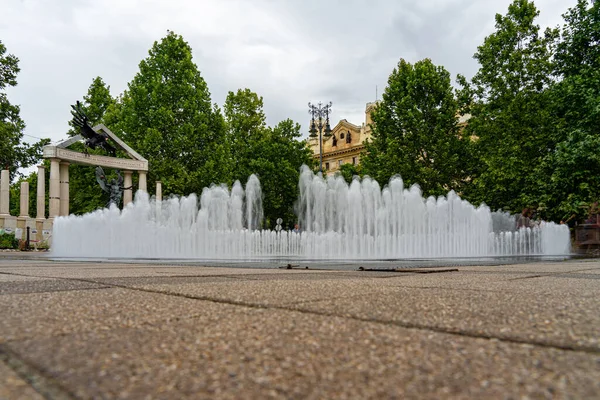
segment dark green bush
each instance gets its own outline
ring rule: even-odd
[[[4,232],[0,233],[0,249],[17,249],[19,245],[19,240],[14,237],[16,236],[12,233],[7,233]]]

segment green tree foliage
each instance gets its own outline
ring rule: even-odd
[[[255,145],[266,135],[267,131],[266,117],[263,110],[263,98],[254,93],[249,89],[239,89],[236,93],[229,91],[224,106],[224,111],[227,128],[227,142],[229,146],[231,157],[235,164],[235,167],[232,171],[232,180],[239,180],[244,183],[250,174],[257,173],[253,169],[250,164],[253,159],[253,153]]]
[[[592,7],[588,7],[588,1],[579,0],[576,6],[572,7],[563,16],[565,20],[557,47],[555,60],[558,79],[549,92],[553,97],[555,114],[561,118],[560,129],[564,137],[560,138],[555,150],[546,157],[542,166],[540,175],[550,177],[545,180],[544,191],[539,201],[547,210],[548,216],[557,220],[565,219],[584,220],[589,207],[600,199],[600,140],[600,3],[596,2]]]
[[[362,172],[374,178],[383,186],[393,174],[400,174],[404,180],[406,185],[419,184],[426,195],[439,195],[447,193],[451,189],[460,190],[467,173],[461,160],[465,157],[469,141],[461,138],[457,120],[458,104],[454,96],[449,73],[443,67],[434,65],[428,58],[413,65],[402,59],[389,77],[382,101],[373,113],[373,128],[372,141],[366,145],[367,152],[362,158]]]
[[[302,164],[312,165],[312,154],[305,141],[300,141],[300,125],[288,119],[280,122],[273,128],[267,127],[262,98],[247,88],[236,92],[229,92],[224,107],[227,126],[228,141],[231,145],[231,153],[235,167],[232,174],[233,178],[245,183],[249,175],[254,173],[260,178],[263,194],[263,206],[265,218],[265,227],[273,227],[277,218],[283,218],[286,224],[291,225],[295,220],[293,207],[298,195],[299,170]]]
[[[562,220],[569,220],[580,221],[586,218],[591,205],[600,199],[600,137],[598,133],[591,134],[585,131],[576,129],[569,132],[567,138],[559,143],[551,156],[544,160],[544,170],[549,171],[543,195],[539,202],[549,209],[545,211],[546,218],[551,218],[557,221]]]
[[[37,215],[37,194],[36,190],[37,186],[37,173],[32,173],[26,177],[20,176],[10,187],[10,208],[9,213],[13,216],[20,216],[20,208],[21,182],[29,182],[29,216],[35,218]],[[46,202],[46,216],[48,216],[47,210],[48,206],[48,202]]]
[[[100,188],[96,180],[95,173],[95,168],[91,166],[73,164],[69,166],[70,196],[70,213],[77,214],[83,214],[105,206],[108,200],[108,196]],[[89,122],[92,127],[101,123],[105,123],[104,117],[108,109],[115,106],[116,100],[110,95],[110,87],[105,84],[101,77],[96,77],[92,82],[87,93],[83,98],[82,105],[82,109],[89,119]],[[104,150],[84,148],[83,143],[75,143],[70,148],[76,151],[86,151],[91,154],[105,154]],[[78,128],[74,127],[70,121],[72,128],[69,132],[70,137],[80,133]]]
[[[266,227],[273,228],[275,224],[275,220],[280,217],[291,227],[296,218],[294,214],[294,206],[299,194],[298,184],[300,168],[303,164],[312,165],[312,153],[305,141],[300,141],[301,133],[299,124],[287,119],[268,129],[265,135],[255,140],[250,147],[254,151],[249,168],[259,176],[263,190],[263,205],[266,222]]]
[[[18,65],[19,61],[17,57],[11,54],[6,54],[7,49],[4,44],[0,41],[0,149],[0,168],[10,170],[11,178],[15,176],[18,168],[25,168],[34,164],[40,159],[43,146],[49,143],[49,139],[43,139],[32,145],[27,144],[22,142],[25,125],[24,121],[19,117],[20,110],[19,106],[13,105],[9,102],[7,95],[5,91],[7,87],[13,87],[17,85],[16,77],[20,69]]]
[[[502,207],[515,211],[535,205],[529,203],[541,194],[543,187],[542,177],[536,172],[546,156],[553,151],[558,137],[557,121],[552,111],[552,98],[547,89],[553,82],[552,46],[557,36],[557,31],[548,29],[542,35],[534,20],[540,14],[531,0],[515,0],[509,7],[506,16],[496,14],[496,31],[487,37],[474,55],[481,66],[469,86],[463,77],[458,80],[465,86],[459,95],[465,106],[464,111],[472,114],[465,133],[476,138],[472,156],[478,168],[471,176],[472,180],[466,191],[467,197],[474,202],[485,202],[494,209]]]
[[[185,194],[193,192],[200,193],[202,188],[214,182],[227,182],[230,174],[227,164],[228,156],[225,141],[224,120],[217,107],[212,108],[209,90],[192,58],[192,50],[180,35],[168,31],[168,35],[151,47],[148,57],[140,62],[139,71],[130,83],[115,107],[109,107],[106,117],[107,125],[127,143],[150,162],[148,183],[151,188],[156,180],[162,180],[164,193]]]
[[[344,163],[340,168],[338,172],[344,179],[347,183],[351,183],[355,176],[362,176],[362,168],[360,164],[358,165],[351,164],[349,163]]]

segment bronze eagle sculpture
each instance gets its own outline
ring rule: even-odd
[[[71,105],[72,109],[71,113],[73,117],[72,122],[74,126],[79,127],[81,136],[85,139],[84,144],[91,149],[95,149],[98,147],[104,149],[109,155],[114,157],[116,150],[108,141],[109,137],[105,132],[97,133],[89,124],[89,119],[82,110],[80,102],[78,100],[75,105]]]

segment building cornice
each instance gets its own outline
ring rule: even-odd
[[[364,144],[359,144],[361,145],[354,146],[350,148],[342,149],[334,151],[326,152],[323,153],[323,158],[328,157],[332,157],[336,156],[355,152],[359,152],[365,148]],[[320,157],[318,153],[313,155],[313,158],[318,158]]]

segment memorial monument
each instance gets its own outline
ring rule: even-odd
[[[11,216],[9,210],[10,179],[8,170],[3,170],[0,175],[0,230],[10,233],[14,233],[17,239],[24,239],[24,233],[28,227],[32,235],[31,240],[38,243],[51,243],[53,224],[56,217],[69,215],[69,165],[73,163],[97,167],[97,180],[101,187],[109,196],[107,207],[110,203],[119,204],[123,199],[123,207],[133,201],[133,173],[138,172],[138,190],[143,192],[147,191],[147,181],[148,161],[131,148],[105,126],[101,124],[91,127],[88,119],[82,109],[81,105],[78,101],[72,108],[73,125],[79,128],[79,134],[53,145],[45,146],[43,150],[43,157],[50,160],[49,193],[49,215],[46,219],[46,169],[44,165],[38,165],[37,193],[37,213],[34,219],[29,214],[29,187],[27,181],[21,184],[19,216]],[[117,170],[117,179],[107,180],[102,167]],[[78,152],[68,148],[76,142],[84,142],[84,152]],[[104,150],[107,155],[90,154],[87,148]],[[157,198],[161,198],[161,184],[157,181]],[[125,154],[126,158],[117,157],[118,150]]]
[[[106,192],[114,191],[112,197],[117,198],[117,187],[122,188],[123,207],[133,201],[133,181],[132,176],[135,171],[139,174],[138,190],[147,191],[147,182],[148,161],[131,148],[104,125],[100,124],[93,127],[89,126],[89,120],[81,108],[81,104],[78,102],[72,106],[73,125],[78,127],[80,131],[78,135],[53,145],[44,147],[43,157],[50,160],[50,173],[49,218],[69,215],[69,167],[71,163],[115,169],[123,171],[122,182],[111,189],[109,182],[103,182],[101,186]],[[85,147],[93,149],[99,148],[104,150],[108,155],[91,154],[86,150],[82,153],[67,149],[73,144],[80,141],[84,143]],[[116,158],[116,150],[121,150],[128,158]],[[101,175],[105,176],[103,170]]]

